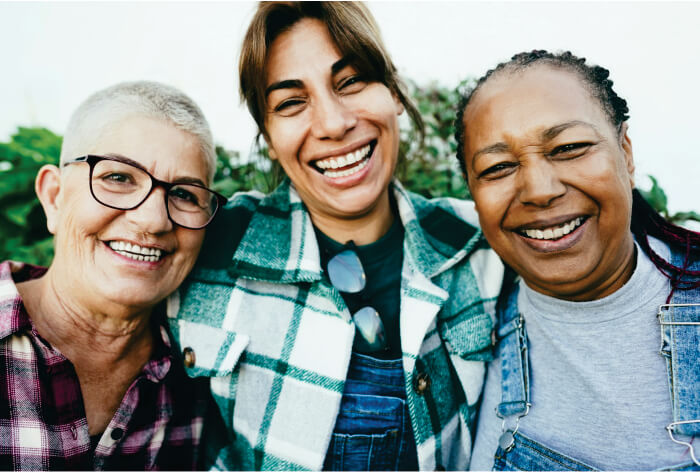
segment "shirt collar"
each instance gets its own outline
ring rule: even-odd
[[[22,282],[42,276],[46,272],[46,268],[12,261],[5,261],[0,264],[0,340],[12,335],[24,329],[31,327],[31,322],[24,307],[21,296],[19,294],[16,284]]]
[[[311,282],[320,280],[322,271],[318,245],[310,216],[293,185],[288,178],[276,190],[261,200],[235,253],[229,271],[233,277],[241,276],[259,280],[284,283]],[[405,230],[404,250],[414,268],[430,278],[447,269],[462,259],[472,250],[478,247],[482,238],[479,230],[456,216],[453,212],[426,199],[407,192],[398,181],[394,180],[391,187],[395,197],[400,218]]]
[[[32,327],[31,321],[15,284],[40,277],[46,272],[47,268],[11,261],[0,262],[0,340]],[[165,324],[165,316],[162,309],[158,306],[154,311],[153,317],[154,343],[153,352],[150,359],[143,368],[144,375],[153,382],[159,382],[163,380],[169,371],[172,361],[171,340]]]

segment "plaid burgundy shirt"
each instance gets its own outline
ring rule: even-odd
[[[151,359],[128,389],[118,409],[93,450],[78,378],[70,361],[37,334],[14,284],[43,275],[46,269],[14,262],[2,262],[0,269],[0,470],[96,469],[130,469],[143,470],[166,469],[194,469],[197,464],[203,421],[208,403],[208,384],[196,382],[187,378],[181,363],[172,357],[167,333],[161,325],[162,342],[157,342]]]

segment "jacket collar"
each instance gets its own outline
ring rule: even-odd
[[[264,281],[285,283],[312,282],[321,280],[322,272],[318,245],[309,213],[290,180],[286,179],[277,189],[261,200],[235,253],[229,271],[231,275]],[[405,229],[404,253],[415,270],[430,278],[448,269],[477,247],[482,239],[480,231],[455,215],[449,204],[439,205],[422,197],[407,192],[398,181],[394,180],[391,185],[397,204],[400,219]]]

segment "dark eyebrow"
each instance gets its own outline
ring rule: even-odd
[[[353,62],[353,57],[349,55],[340,59],[334,63],[331,67],[331,71],[332,75],[335,75],[347,66],[352,64]]]
[[[561,133],[566,130],[573,127],[580,126],[584,126],[592,129],[599,134],[597,128],[591,124],[583,121],[577,120],[573,120],[568,122],[567,122],[554,126],[543,131],[541,135],[543,140],[548,141],[553,139]]]
[[[113,153],[109,153],[104,155],[104,156],[133,166],[144,171],[150,175],[150,172],[146,169],[139,163],[125,156],[119,154]],[[196,184],[206,188],[206,185],[201,179],[193,177],[180,177],[175,179],[170,183],[189,184]]]
[[[499,142],[488,146],[481,149],[474,153],[472,160],[474,161],[480,156],[484,154],[496,153],[500,153],[507,152],[509,148],[507,144],[503,142]]]
[[[272,84],[266,88],[265,93],[266,98],[271,92],[281,89],[296,88],[303,88],[303,81],[296,79],[291,79],[289,80],[283,80]]]
[[[289,79],[276,82],[268,86],[265,91],[265,96],[268,96],[272,92],[276,90],[292,88],[303,88],[303,82],[298,79]],[[333,76],[353,62],[352,56],[345,56],[334,63],[331,67],[331,73]]]

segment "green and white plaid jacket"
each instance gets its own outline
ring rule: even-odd
[[[321,469],[340,406],[355,331],[350,314],[339,292],[332,287],[323,273],[311,218],[293,186],[287,180],[268,196],[255,192],[235,194],[209,233],[196,267],[178,292],[167,301],[171,329],[181,348],[191,348],[196,363],[187,369],[190,376],[211,376],[211,388],[229,431],[229,444],[212,461],[221,469],[292,470]],[[453,199],[428,200],[404,190],[397,181],[392,186],[405,232],[401,290],[400,330],[407,398],[421,469],[465,469],[469,463],[475,407],[481,393],[485,370],[484,361],[490,359],[495,300],[502,282],[503,266],[477,227],[472,203]],[[418,376],[429,378],[428,388],[416,388]]]

